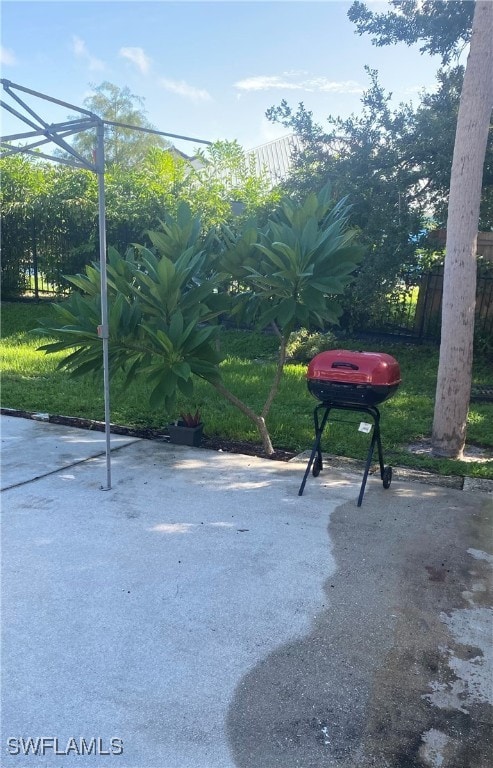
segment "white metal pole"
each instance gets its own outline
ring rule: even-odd
[[[99,333],[102,338],[103,346],[104,399],[105,417],[106,459],[106,487],[101,486],[101,490],[111,490],[111,453],[110,430],[110,401],[109,378],[109,337],[107,291],[106,250],[105,192],[104,175],[105,167],[104,144],[104,124],[102,120],[97,125],[96,163],[98,180],[99,226],[101,300],[101,325]]]

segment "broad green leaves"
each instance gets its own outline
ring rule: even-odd
[[[214,382],[220,379],[218,365],[220,358],[213,346],[217,331],[216,325],[203,324],[217,316],[218,310],[213,308],[217,286],[215,281],[203,279],[205,254],[195,237],[195,242],[179,254],[174,262],[164,255],[158,255],[140,245],[126,259],[111,249],[107,268],[109,303],[109,354],[111,373],[123,369],[127,382],[141,378],[152,385],[151,404],[171,413],[178,390],[188,397],[193,395],[193,374]],[[47,352],[72,350],[60,365],[75,375],[102,373],[101,339],[97,336],[97,327],[100,323],[100,266],[93,265],[86,268],[85,274],[68,278],[82,293],[75,293],[62,305],[55,305],[61,323],[59,327],[42,329],[44,334],[58,338],[40,348]],[[167,253],[171,252],[177,234],[170,228],[155,242]]]
[[[354,242],[356,233],[347,227],[349,208],[345,199],[333,206],[330,186],[324,186],[318,195],[310,192],[301,204],[288,197],[284,198],[276,211],[269,219],[266,227],[259,231],[247,226],[234,245],[230,243],[223,255],[223,267],[237,276],[247,289],[239,294],[239,303],[242,309],[249,305],[250,315],[254,314],[260,328],[275,323],[285,337],[297,326],[312,327],[336,322],[341,310],[334,297],[343,292],[362,256],[362,251]]]
[[[285,345],[290,332],[297,326],[313,327],[336,322],[341,309],[333,298],[345,288],[361,254],[354,242],[354,233],[347,228],[348,207],[345,200],[333,206],[329,189],[324,187],[318,195],[310,194],[301,205],[286,197],[262,229],[249,220],[238,234],[225,227],[220,231],[202,232],[200,220],[194,217],[189,206],[182,203],[175,218],[166,215],[160,230],[149,232],[153,249],[135,243],[125,258],[111,248],[108,255],[107,274],[109,301],[109,354],[111,373],[122,369],[128,382],[139,379],[151,385],[151,405],[171,413],[178,391],[188,398],[193,397],[193,376],[199,376],[226,391],[221,382],[219,366],[220,358],[215,348],[218,326],[213,323],[224,312],[241,312],[262,327],[274,323],[281,337],[278,369],[261,418],[231,395],[232,401],[260,425],[267,450],[270,444],[264,421],[278,387],[285,360]],[[100,317],[100,274],[98,265],[92,264],[83,273],[67,279],[79,290],[57,309],[61,326],[42,331],[58,339],[42,347],[47,353],[66,349],[69,354],[60,365],[75,375],[102,373],[101,340],[97,334]]]

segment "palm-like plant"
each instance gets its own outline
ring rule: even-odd
[[[153,385],[150,400],[153,406],[162,407],[169,412],[173,409],[178,389],[188,398],[193,394],[193,375],[212,381],[219,380],[219,357],[214,344],[218,327],[209,322],[220,313],[213,305],[217,302],[217,282],[214,278],[202,279],[206,255],[197,240],[174,260],[137,245],[125,258],[110,248],[107,269],[108,295],[109,354],[110,374],[123,369],[127,383],[140,377]],[[59,365],[75,375],[102,373],[101,340],[96,331],[101,319],[99,266],[95,264],[87,267],[84,274],[66,278],[79,290],[61,305],[53,305],[61,323],[56,327],[46,327],[37,330],[58,340],[39,347],[47,353],[71,350]],[[174,243],[164,233],[162,240],[155,238],[156,250],[171,250]]]
[[[274,452],[266,425],[266,419],[279,388],[286,359],[286,348],[291,332],[300,327],[321,328],[337,322],[341,309],[335,297],[343,292],[363,255],[363,251],[355,242],[355,231],[348,228],[349,207],[345,199],[333,205],[330,185],[326,185],[318,194],[310,193],[301,205],[290,198],[285,198],[262,230],[254,231],[250,222],[234,241],[230,234],[222,261],[222,268],[236,277],[241,287],[236,296],[235,312],[253,321],[261,328],[272,325],[280,340],[276,373],[266,400],[260,414],[256,414],[245,404],[241,402],[219,381],[214,384],[224,396],[255,423],[262,438],[265,452],[270,455]]]
[[[219,239],[212,229],[205,238],[187,206],[180,208],[176,219],[166,218],[160,231],[148,233],[155,250],[136,245],[125,258],[111,249],[107,269],[109,300],[109,356],[111,371],[124,370],[128,381],[141,377],[152,384],[151,405],[172,411],[178,390],[190,399],[193,392],[193,375],[204,378],[257,425],[266,455],[272,455],[274,451],[265,421],[280,383],[286,359],[286,346],[291,332],[300,325],[309,328],[336,322],[340,311],[335,298],[347,285],[363,252],[354,242],[355,233],[347,227],[349,208],[344,200],[333,206],[329,186],[317,194],[311,193],[301,206],[286,198],[262,229],[249,222],[239,234],[223,232],[223,254],[211,257],[210,244]],[[276,373],[261,413],[256,413],[224,386],[219,369],[220,357],[214,345],[218,327],[210,321],[232,306],[233,313],[246,312],[262,328],[272,323],[280,339]],[[102,368],[101,341],[97,333],[100,314],[100,267],[93,265],[86,268],[85,274],[69,278],[78,291],[64,304],[55,308],[63,325],[41,331],[58,339],[41,347],[48,353],[66,349],[70,354],[59,364],[74,374],[100,373]],[[225,297],[224,282],[235,280],[234,291]]]
[[[318,194],[310,193],[301,206],[290,198],[285,198],[279,208],[269,220],[266,228],[255,247],[262,255],[257,267],[247,266],[249,281],[255,290],[260,307],[259,325],[263,327],[274,321],[285,337],[297,327],[323,326],[337,322],[341,309],[334,296],[342,293],[362,256],[362,251],[354,244],[355,232],[347,227],[350,207],[345,199],[333,205],[330,185],[326,185]]]

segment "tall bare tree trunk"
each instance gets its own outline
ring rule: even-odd
[[[483,170],[491,112],[493,107],[493,3],[489,0],[477,0],[474,15],[470,48],[460,100],[450,184],[443,294],[441,340],[432,440],[433,455],[460,459],[465,444],[467,417],[471,385],[477,264],[476,247]]]

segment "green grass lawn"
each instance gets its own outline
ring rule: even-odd
[[[36,349],[45,340],[28,332],[53,315],[50,304],[5,303],[2,308],[2,407],[103,420],[104,408],[102,386],[90,378],[74,379],[56,369],[61,355],[46,355]],[[410,454],[405,448],[408,444],[430,436],[439,350],[433,347],[382,343],[345,342],[343,347],[361,350],[387,351],[400,362],[403,382],[396,395],[381,407],[381,424],[385,461],[392,464],[410,466],[441,473],[493,478],[493,461],[485,463],[442,460]],[[256,429],[241,413],[224,401],[214,389],[205,382],[197,379],[193,403],[180,400],[175,415],[150,409],[147,403],[148,392],[145,386],[134,385],[124,388],[118,376],[111,383],[111,419],[113,423],[129,426],[162,428],[182,410],[201,409],[206,435],[260,443]],[[261,408],[272,379],[277,342],[274,336],[238,331],[223,331],[221,339],[222,350],[226,357],[221,366],[226,386],[257,411]],[[306,390],[306,365],[288,364],[280,390],[267,421],[275,448],[293,451],[307,450],[313,442],[313,409],[317,402]],[[333,412],[339,421],[330,424],[324,435],[323,448],[330,453],[356,458],[365,458],[369,437],[357,430],[363,416]],[[471,403],[468,430],[468,444],[493,450],[493,403]],[[493,380],[493,364],[481,359],[474,364],[474,384],[490,384]]]

